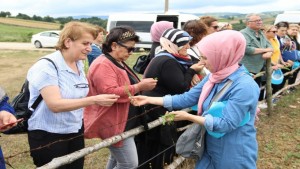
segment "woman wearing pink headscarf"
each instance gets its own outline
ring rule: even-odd
[[[175,114],[175,121],[188,120],[204,126],[207,129],[205,149],[202,159],[198,160],[195,168],[200,169],[230,169],[235,168],[252,169],[256,168],[256,164],[258,148],[256,138],[256,130],[254,125],[257,102],[259,95],[259,88],[253,79],[248,73],[244,66],[239,64],[244,54],[246,46],[246,42],[242,34],[236,31],[226,30],[205,36],[206,37],[196,44],[202,55],[202,61],[205,66],[211,73],[203,79],[200,83],[184,94],[171,96],[169,95],[162,97],[155,97],[137,96],[132,98],[132,103],[135,105],[151,104],[162,105],[170,110],[190,107],[198,103],[198,112],[201,116],[190,114],[184,111],[175,111],[170,113]],[[215,117],[208,113],[210,103],[215,94],[219,92],[229,79],[233,82],[218,102],[226,102],[225,106],[222,110],[222,117]],[[215,138],[207,132],[213,132],[225,133],[225,135],[219,138]],[[250,113],[250,118],[244,125],[240,125]]]
[[[150,52],[150,57],[151,59],[155,57],[155,56],[161,49],[160,42],[160,38],[165,30],[172,28],[173,28],[173,22],[165,21],[160,21],[152,24],[150,31],[151,39],[153,43],[152,44]]]

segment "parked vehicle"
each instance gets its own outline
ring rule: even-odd
[[[36,48],[51,47],[55,47],[59,39],[59,35],[60,31],[54,30],[50,31],[46,31],[42,32],[32,35],[31,42]]]
[[[143,48],[150,49],[152,43],[150,34],[150,30],[151,26],[154,22],[163,21],[168,21],[173,22],[173,24],[174,28],[178,28],[181,29],[185,22],[189,20],[198,19],[200,17],[190,14],[168,13],[165,14],[114,14],[109,16],[107,24],[107,31],[108,31],[114,27],[123,25],[127,25],[133,27],[140,38],[140,42],[136,44],[137,49],[138,48]]]
[[[300,22],[300,11],[285,11],[284,13],[280,14],[277,15],[275,20],[274,24],[278,24],[276,23],[283,21],[287,21],[289,23],[294,23],[299,24]]]

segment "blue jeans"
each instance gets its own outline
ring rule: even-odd
[[[1,147],[0,148],[0,169],[6,169],[6,167],[5,163],[4,158]]]
[[[134,140],[134,137],[131,137],[124,140],[123,139],[123,143],[122,147],[115,147],[111,146],[109,147],[110,153],[111,153],[107,164],[106,169],[134,169],[138,167],[138,157],[136,147]]]

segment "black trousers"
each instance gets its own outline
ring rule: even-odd
[[[298,70],[293,73],[288,80],[288,84],[290,85],[295,83],[296,81],[297,76],[300,70],[299,68]],[[291,68],[291,70],[292,70],[292,69]]]
[[[28,134],[28,138],[30,149],[30,154],[33,159],[34,164],[38,167],[42,166],[48,163],[54,158],[62,156],[84,148],[84,147],[83,127],[82,129],[80,129],[78,133],[66,134],[61,134],[51,133],[41,130],[37,130],[29,131]],[[80,158],[72,163],[60,167],[59,169],[83,169],[84,162],[84,158]],[[44,146],[46,145],[50,145],[42,148],[38,148]]]
[[[256,83],[257,83],[260,88],[262,86],[267,82],[263,81],[262,77],[258,77],[254,79]],[[261,90],[260,91],[259,101],[264,100],[264,95],[265,89]],[[255,73],[251,73],[255,75],[257,74]]]

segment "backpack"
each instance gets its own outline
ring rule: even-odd
[[[143,74],[144,74],[145,71],[151,60],[151,58],[150,53],[147,55],[142,55],[137,58],[136,62],[133,67],[133,69],[136,73]],[[175,57],[171,55],[171,54],[163,52],[164,53],[159,53],[155,55],[156,56],[154,57],[159,56],[165,55],[173,58]]]
[[[133,67],[133,69],[136,73],[143,74],[151,60],[150,55],[150,54],[146,55],[142,55],[137,58],[136,62]]]
[[[22,86],[20,93],[12,99],[11,105],[14,109],[16,118],[19,119],[23,118],[23,121],[20,122],[15,126],[8,130],[3,133],[8,134],[10,134],[23,133],[28,131],[28,120],[31,116],[33,112],[39,104],[43,99],[41,95],[41,93],[30,108],[28,108],[28,104],[30,96],[29,85],[29,80],[28,82],[27,78]],[[57,70],[57,68],[55,64],[51,59],[47,58],[42,58],[39,60],[44,59],[45,59],[52,63],[56,70]]]

